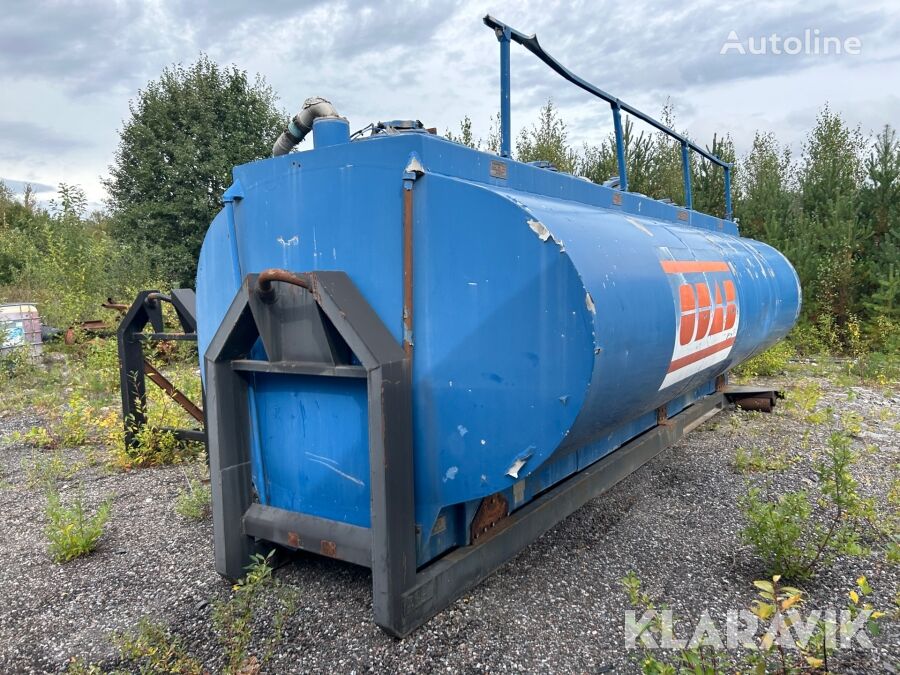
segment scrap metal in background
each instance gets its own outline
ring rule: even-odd
[[[130,307],[109,301],[104,307],[119,310],[126,309],[117,331],[122,408],[126,445],[135,445],[137,432],[147,423],[147,405],[145,377],[164,391],[200,424],[198,429],[164,428],[160,430],[170,432],[180,440],[206,442],[204,413],[199,407],[180,391],[144,356],[144,344],[162,341],[179,340],[196,341],[196,300],[194,291],[189,289],[174,289],[169,296],[153,290],[140,291]],[[162,310],[162,302],[169,303],[174,309],[183,332],[179,333],[165,332]],[[143,332],[148,322],[154,330],[149,333]]]

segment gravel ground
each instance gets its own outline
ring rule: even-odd
[[[768,446],[806,455],[824,446],[828,426],[802,424],[782,407],[773,415],[724,411],[671,449],[546,534],[486,581],[404,641],[385,636],[372,622],[370,578],[366,570],[312,556],[296,556],[279,569],[276,576],[300,592],[299,609],[286,626],[286,637],[265,672],[639,672],[639,652],[625,650],[623,622],[628,601],[619,581],[630,569],[642,579],[646,590],[685,619],[676,626],[677,637],[689,637],[697,617],[705,609],[724,633],[726,609],[746,609],[755,596],[752,580],[764,578],[764,570],[738,536],[742,521],[736,505],[749,480],[732,466],[736,449]],[[65,496],[81,492],[90,506],[112,497],[112,516],[96,553],[61,566],[49,560],[44,535],[44,495],[27,487],[22,462],[36,451],[7,439],[41,420],[19,413],[0,416],[0,590],[0,672],[60,672],[74,655],[108,669],[136,667],[120,660],[110,638],[112,632],[130,629],[143,615],[164,621],[211,672],[220,672],[225,660],[212,627],[209,601],[228,595],[229,587],[213,570],[210,521],[191,522],[174,513],[174,500],[187,481],[178,466],[113,475],[96,466],[83,468],[60,488]],[[883,503],[900,458],[899,392],[865,387],[845,388],[820,379],[826,393],[820,405],[860,412],[866,422],[855,443],[861,457],[855,471],[861,491]],[[888,565],[881,551],[866,557],[843,557],[805,586],[809,607],[844,607],[857,576],[865,574],[875,590],[873,604],[895,614],[900,565]],[[840,651],[837,672],[900,672],[900,626],[887,616],[872,650]],[[804,488],[813,475],[806,460],[780,475],[768,476],[779,487]],[[64,451],[72,461],[83,461],[83,450]],[[809,450],[801,450],[801,438],[808,432]]]

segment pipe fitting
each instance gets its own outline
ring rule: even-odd
[[[288,126],[275,142],[272,153],[273,157],[284,155],[290,152],[295,146],[301,142],[312,129],[315,120],[321,118],[340,118],[339,114],[333,105],[326,99],[319,97],[312,97],[305,100],[301,109],[291,120]]]

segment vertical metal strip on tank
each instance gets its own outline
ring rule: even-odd
[[[236,227],[234,213],[234,205],[236,201],[243,199],[244,195],[242,187],[239,181],[235,180],[233,184],[224,192],[222,199],[225,208],[227,225],[232,257],[232,266],[236,287],[240,287],[243,279],[242,276],[236,234]]]
[[[403,348],[407,359],[411,361],[413,346],[413,321],[414,309],[413,305],[414,223],[413,200],[413,185],[417,178],[424,173],[424,168],[415,153],[411,153],[403,174],[403,222],[402,227],[403,253]]]
[[[403,184],[403,348],[407,359],[411,359],[412,353],[413,299],[413,203],[412,180],[404,179]]]

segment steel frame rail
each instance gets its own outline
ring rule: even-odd
[[[366,566],[372,571],[374,621],[392,636],[406,636],[481,581],[542,534],[596,496],[604,492],[731,403],[724,390],[710,394],[576,474],[569,477],[497,523],[488,533],[417,570],[410,362],[404,350],[344,272],[307,272],[308,289],[280,281],[271,284],[278,301],[261,290],[253,273],[247,276],[206,352],[208,423],[216,570],[230,578],[241,577],[252,553],[262,550],[261,540]],[[272,372],[315,377],[353,377],[367,380],[371,508],[368,528],[269,506],[258,501],[251,478],[250,382],[256,373]],[[269,361],[248,359],[250,349],[261,338]],[[351,352],[362,365],[350,362]]]

